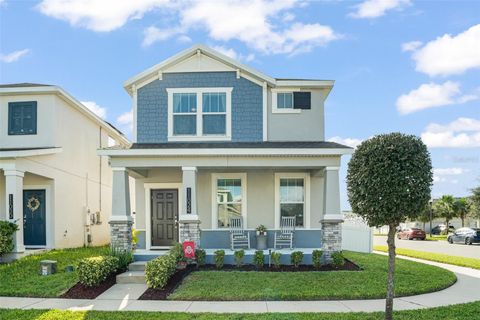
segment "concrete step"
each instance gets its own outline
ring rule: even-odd
[[[143,271],[128,271],[123,273],[116,276],[116,283],[119,284],[144,284],[146,283],[145,276],[145,272]]]
[[[147,261],[135,261],[128,266],[128,270],[131,271],[145,271],[145,269]]]

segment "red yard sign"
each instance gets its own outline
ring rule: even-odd
[[[195,257],[195,245],[193,241],[184,241],[183,243],[183,247],[184,257],[188,259],[194,259]]]

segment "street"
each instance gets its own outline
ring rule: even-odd
[[[396,239],[396,244],[397,248],[401,248],[434,253],[440,253],[455,256],[459,256],[480,259],[480,244],[469,245],[457,244],[450,244],[446,241],[432,241],[410,240],[400,240]],[[387,246],[387,236],[374,236],[374,245],[380,245]]]

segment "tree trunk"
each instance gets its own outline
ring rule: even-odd
[[[388,265],[387,288],[387,293],[385,313],[385,320],[393,320],[393,309],[394,287],[395,260],[395,237],[396,225],[389,225],[389,229],[387,241],[388,245]]]
[[[463,229],[464,225],[465,216],[463,213],[461,216],[462,226]]]

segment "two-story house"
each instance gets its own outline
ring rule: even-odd
[[[99,151],[101,155],[108,156],[114,173],[111,227],[112,244],[131,249],[131,225],[139,231],[137,249],[144,249],[146,253],[169,247],[173,241],[194,240],[197,246],[208,249],[230,248],[229,222],[232,217],[242,217],[245,228],[251,231],[251,246],[255,247],[255,228],[261,224],[268,228],[268,247],[273,247],[274,230],[279,230],[283,216],[294,216],[296,225],[294,247],[299,248],[324,248],[328,260],[330,252],[341,249],[341,216],[339,190],[339,171],[342,155],[352,153],[352,148],[325,140],[324,103],[335,83],[328,80],[280,79],[270,77],[203,45],[196,45],[144,71],[125,82],[124,86],[133,100],[134,142],[129,148],[109,148]],[[135,208],[130,208],[128,177],[135,177]]]
[[[85,245],[97,245],[109,243],[108,221],[111,210],[111,193],[112,173],[106,158],[97,156],[97,149],[114,145],[126,146],[130,143],[120,132],[97,116],[60,87],[49,85],[23,83],[17,84],[0,85],[0,219],[15,222],[19,228],[15,235],[15,253],[23,253],[25,249],[79,247]]]

